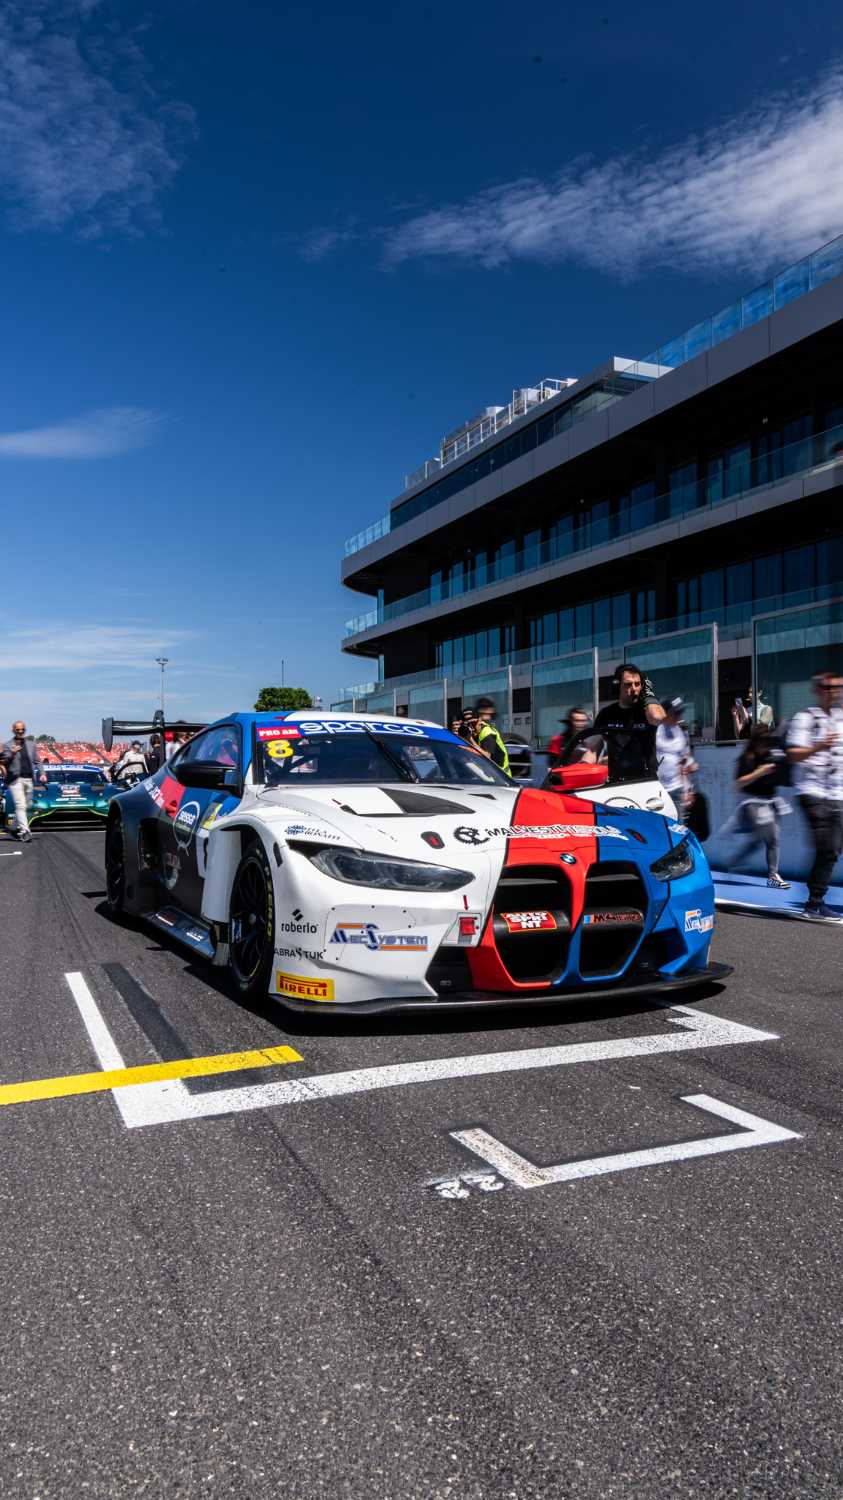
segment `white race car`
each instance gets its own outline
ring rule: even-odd
[[[543,1001],[641,991],[651,994],[699,985],[730,971],[708,961],[715,909],[706,859],[693,835],[669,817],[627,806],[603,806],[574,795],[519,786],[448,730],[420,721],[302,711],[288,714],[234,714],[200,731],[153,776],[110,803],[106,841],[106,883],[110,910],[135,913],[210,960],[229,966],[237,991],[248,996],[270,993],[299,1010],[367,1012],[391,1009]]]

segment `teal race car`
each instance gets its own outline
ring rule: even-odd
[[[47,779],[46,784],[34,783],[32,805],[28,817],[30,828],[66,826],[90,826],[105,822],[110,800],[117,790],[107,779],[101,766],[93,764],[65,764],[42,766]],[[12,832],[15,827],[14,807],[8,787],[4,795],[4,826]]]

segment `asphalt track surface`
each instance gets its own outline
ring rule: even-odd
[[[230,1112],[127,1126],[110,1090],[0,1106],[0,1309],[0,1489],[6,1497],[238,1496],[471,1497],[837,1497],[843,1494],[841,1422],[842,930],[742,916],[719,918],[714,955],[736,965],[732,980],[678,1012],[643,1005],[378,1020],[303,1022],[268,1002],[251,1011],[233,1000],[221,976],[142,928],[113,924],[104,912],[100,832],[52,833],[0,847],[2,942],[0,1084],[88,1073],[101,1066],[65,975],[80,974],[126,1067],[290,1045],[302,1061],[167,1085],[196,1096],[258,1101]],[[683,1100],[700,1094],[792,1134],[742,1149],[605,1171],[525,1188],[495,1171],[451,1133],[480,1129],[525,1170],[735,1134],[736,1125]],[[267,1105],[261,1085],[445,1058],[437,1076],[323,1098],[315,1087]],[[599,1043],[556,1064],[493,1070],[498,1054]],[[676,1052],[664,1041],[698,1027],[702,1040]],[[486,1058],[474,1077],[455,1058]],[[697,1012],[749,1029],[721,1031]]]

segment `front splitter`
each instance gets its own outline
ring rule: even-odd
[[[690,974],[666,978],[654,976],[605,987],[584,986],[576,990],[552,991],[472,992],[463,996],[404,998],[389,998],[343,1003],[295,1000],[278,994],[272,996],[286,1007],[301,1014],[368,1015],[398,1012],[456,1011],[525,1006],[546,1006],[607,1000],[648,999],[659,1002],[665,996],[724,981],[734,971],[731,965],[714,962]]]

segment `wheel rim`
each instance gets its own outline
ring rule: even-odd
[[[110,827],[108,837],[106,866],[107,892],[109,900],[112,904],[119,904],[123,895],[124,869],[124,860],[122,831],[119,821],[115,819]]]
[[[237,872],[232,892],[230,932],[230,960],[237,977],[245,981],[254,980],[265,961],[269,939],[269,907],[266,877],[258,861],[253,859],[244,863]]]

